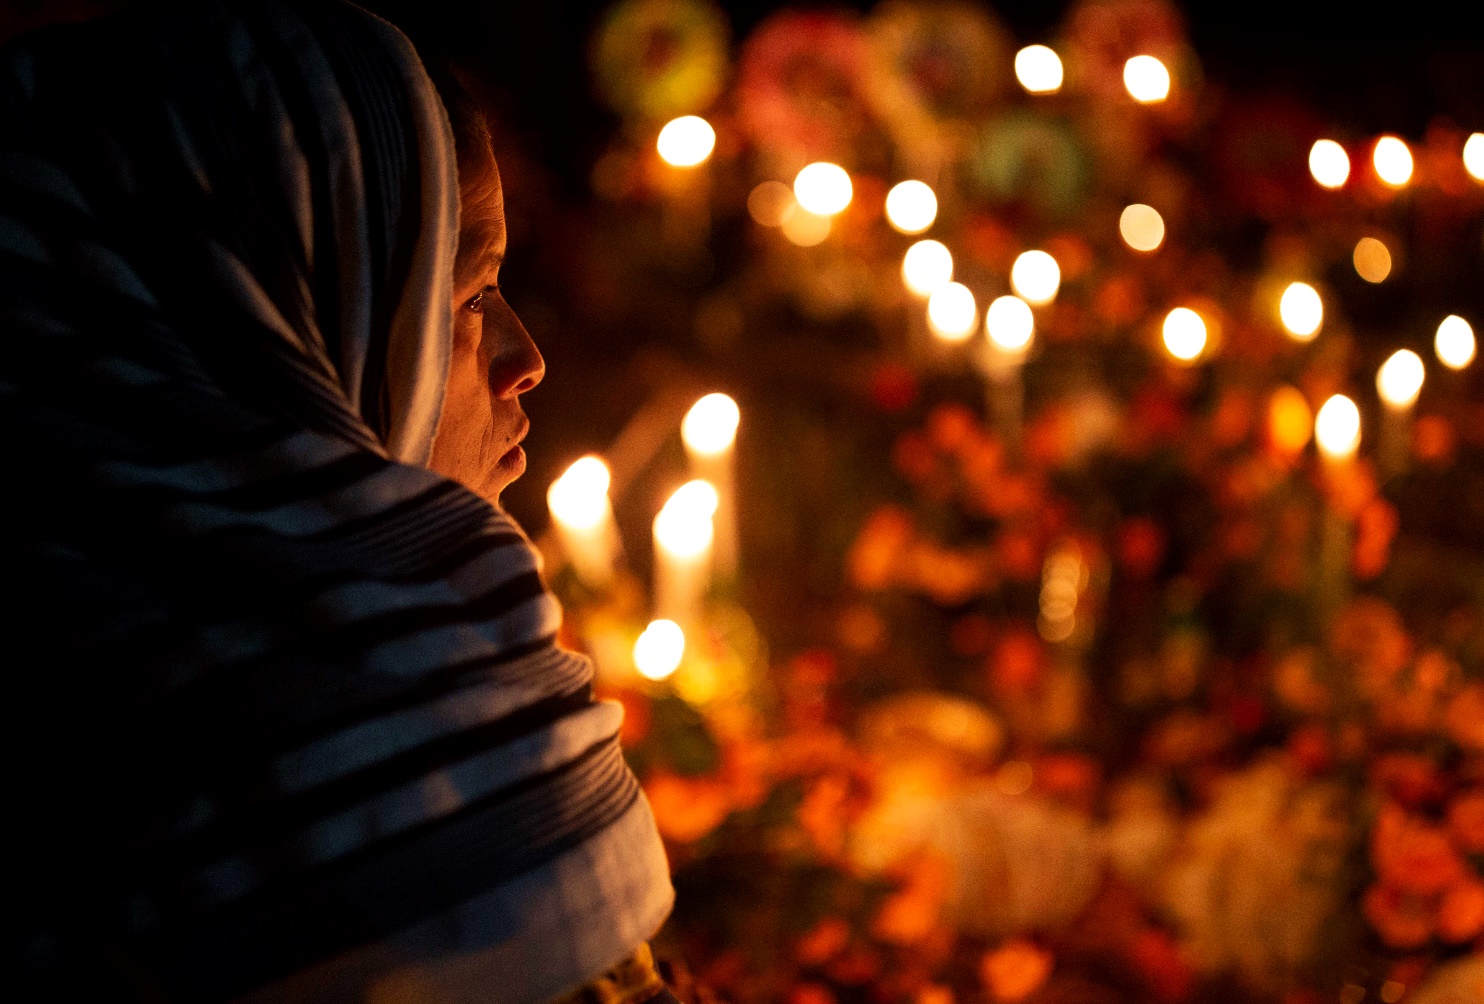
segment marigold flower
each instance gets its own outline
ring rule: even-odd
[[[1382,884],[1375,884],[1368,889],[1362,900],[1362,909],[1366,918],[1387,945],[1399,949],[1416,949],[1426,944],[1433,933],[1435,918],[1428,901],[1422,897],[1407,894]]]
[[[1447,831],[1408,814],[1398,804],[1390,803],[1382,809],[1372,836],[1372,862],[1381,881],[1400,893],[1422,896],[1435,896],[1464,877],[1466,866],[1449,839]]]
[[[1008,1003],[1022,1000],[1038,989],[1050,975],[1054,962],[1053,954],[1024,939],[1015,939],[985,954],[980,965],[981,982],[995,1000]]]
[[[1475,789],[1457,796],[1449,806],[1447,817],[1450,835],[1458,847],[1467,853],[1474,854],[1484,853],[1484,789]]]
[[[1438,934],[1444,941],[1457,944],[1470,940],[1484,931],[1484,883],[1472,875],[1451,887],[1445,892],[1439,905],[1437,923]]]

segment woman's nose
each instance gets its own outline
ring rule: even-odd
[[[532,389],[543,379],[545,371],[544,359],[531,337],[515,313],[503,299],[499,297],[497,309],[485,312],[486,337],[495,347],[489,370],[492,394],[498,399],[514,397]]]

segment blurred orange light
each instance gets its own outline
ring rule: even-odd
[[[1145,252],[1157,249],[1161,244],[1165,235],[1165,224],[1160,214],[1150,206],[1139,204],[1132,204],[1125,208],[1121,214],[1119,224],[1120,234],[1127,245],[1132,249]]]
[[[1388,277],[1392,268],[1392,260],[1389,250],[1383,242],[1373,237],[1364,237],[1356,245],[1353,254],[1353,264],[1358,275],[1368,282],[1375,284],[1382,282]]]
[[[1168,97],[1171,86],[1171,78],[1168,70],[1160,60],[1151,55],[1138,55],[1125,62],[1123,77],[1127,92],[1138,102],[1147,104],[1161,102]]]
[[[1337,142],[1327,139],[1320,139],[1313,144],[1309,156],[1309,168],[1312,176],[1318,184],[1327,189],[1337,189],[1343,187],[1350,174],[1350,160],[1343,147]]]
[[[1465,143],[1462,156],[1466,172],[1477,181],[1484,182],[1484,133],[1472,133]]]
[[[1335,394],[1326,401],[1315,417],[1314,435],[1321,452],[1332,459],[1342,459],[1352,456],[1357,450],[1360,440],[1360,413],[1353,400],[1342,394]]]
[[[691,167],[701,164],[710,157],[715,147],[716,135],[712,126],[703,118],[693,115],[687,115],[672,120],[663,127],[657,138],[657,149],[660,156],[666,163],[678,167]]]
[[[1300,341],[1310,341],[1316,336],[1323,322],[1323,304],[1318,292],[1307,283],[1294,282],[1287,287],[1281,297],[1279,307],[1280,318],[1285,328],[1292,337]]]
[[[1383,136],[1377,142],[1373,151],[1373,165],[1378,176],[1389,186],[1398,187],[1406,185],[1413,175],[1414,165],[1412,154],[1404,141],[1394,136]]]
[[[938,208],[937,197],[930,187],[922,181],[908,180],[895,185],[887,194],[885,205],[886,216],[891,226],[899,232],[906,234],[916,234],[927,230],[936,219]]]
[[[935,240],[923,240],[913,244],[904,255],[902,273],[904,281],[910,291],[921,296],[927,296],[952,279],[953,271],[953,258],[946,246]]]
[[[972,292],[964,285],[954,282],[948,282],[933,292],[928,303],[928,316],[930,327],[940,338],[955,342],[964,341],[972,332],[977,322],[977,306]]]
[[[1269,401],[1268,420],[1269,437],[1275,448],[1286,454],[1296,454],[1308,444],[1313,428],[1313,414],[1302,392],[1291,386],[1284,385],[1275,390]]]
[[[848,173],[838,165],[826,162],[815,162],[804,167],[795,178],[794,194],[799,203],[809,212],[826,217],[835,215],[847,208],[853,198],[853,186]]]
[[[1064,75],[1063,64],[1056,52],[1044,45],[1032,45],[1021,49],[1015,56],[1014,68],[1017,79],[1027,92],[1033,94],[1047,94],[1057,92],[1062,86]]]
[[[795,201],[786,210],[781,221],[781,228],[786,238],[796,245],[803,247],[812,247],[824,241],[832,230],[830,217],[811,212]]]
[[[1170,311],[1162,325],[1162,334],[1165,347],[1174,358],[1182,362],[1191,362],[1198,358],[1205,349],[1208,339],[1207,325],[1198,313],[1186,307],[1177,307]]]
[[[769,227],[777,227],[781,225],[790,208],[796,204],[792,191],[787,184],[775,180],[767,180],[754,187],[749,195],[747,205],[749,213],[756,223]]]

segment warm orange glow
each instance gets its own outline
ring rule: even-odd
[[[663,551],[679,558],[692,558],[701,555],[711,546],[714,535],[713,517],[719,504],[717,492],[708,481],[695,480],[687,483],[673,493],[654,520],[653,528],[655,539]]]
[[[1021,352],[1030,344],[1034,331],[1034,316],[1028,304],[1018,297],[1009,295],[996,298],[986,311],[985,324],[987,336],[996,347],[1007,352]]]
[[[1439,360],[1451,369],[1460,370],[1469,365],[1475,357],[1477,349],[1475,334],[1470,324],[1463,318],[1457,315],[1450,315],[1441,322],[1436,333],[1434,347]]]
[[[1412,350],[1402,349],[1390,356],[1377,372],[1377,386],[1380,397],[1388,406],[1398,409],[1410,408],[1416,401],[1425,380],[1425,370],[1421,358]]]
[[[977,321],[977,306],[973,294],[966,286],[955,282],[948,282],[933,292],[927,306],[929,324],[934,333],[945,340],[957,342],[968,338],[974,329]]]
[[[701,164],[710,157],[715,147],[716,135],[711,125],[703,118],[692,114],[671,120],[662,128],[657,139],[657,149],[660,156],[666,163],[678,167],[691,167]]]
[[[1390,274],[1392,267],[1392,260],[1389,250],[1383,242],[1373,237],[1364,237],[1356,245],[1353,254],[1353,264],[1358,275],[1368,282],[1375,284],[1384,281]]]
[[[1343,147],[1333,140],[1322,139],[1314,142],[1309,155],[1309,167],[1312,176],[1318,184],[1327,189],[1337,189],[1343,187],[1348,179],[1351,170],[1349,158]]]
[[[1296,454],[1306,446],[1312,434],[1313,426],[1313,414],[1304,395],[1295,387],[1284,385],[1275,390],[1269,401],[1268,420],[1269,437],[1275,448],[1286,454]]]
[[[823,242],[831,233],[831,222],[829,217],[810,212],[795,201],[790,204],[783,214],[780,225],[784,235],[791,243],[803,247],[813,247]]]
[[[808,211],[817,215],[828,217],[838,214],[848,207],[853,197],[853,186],[848,173],[838,165],[826,162],[816,162],[808,165],[799,172],[794,181],[794,195],[801,206]]]
[[[899,232],[906,234],[917,234],[927,230],[935,221],[938,210],[937,198],[931,187],[921,181],[909,180],[895,185],[888,193],[885,203],[885,211],[889,224]]]
[[[700,398],[689,410],[683,420],[681,428],[682,439],[688,450],[695,454],[710,456],[720,454],[733,446],[740,421],[740,411],[735,401],[728,395],[721,393],[711,393]]]
[[[1468,174],[1477,181],[1484,182],[1484,133],[1472,133],[1465,143],[1462,155],[1465,168]]]
[[[769,227],[777,227],[781,225],[786,215],[796,203],[791,189],[783,183],[775,180],[767,180],[754,187],[748,197],[747,206],[750,215],[758,224]]]
[[[1055,259],[1045,251],[1034,250],[1023,253],[1016,258],[1011,271],[1011,286],[1021,298],[1034,305],[1044,305],[1054,300],[1060,284],[1060,269]]]
[[[1014,61],[1014,68],[1017,79],[1027,92],[1033,94],[1048,94],[1058,92],[1063,84],[1064,73],[1062,61],[1055,51],[1044,45],[1031,45],[1019,50]]]
[[[682,659],[685,647],[685,636],[680,626],[671,620],[661,619],[651,622],[636,640],[633,651],[633,659],[638,672],[647,679],[660,680],[667,678],[677,669]]]
[[[1142,204],[1132,204],[1125,208],[1121,214],[1119,223],[1120,235],[1130,248],[1140,251],[1153,251],[1162,244],[1165,234],[1165,224],[1160,214],[1152,207]]]
[[[1373,151],[1373,165],[1378,176],[1389,186],[1398,187],[1406,185],[1412,176],[1414,168],[1413,156],[1405,142],[1394,136],[1383,136],[1377,142]]]
[[[1283,325],[1290,335],[1300,341],[1310,341],[1318,334],[1323,322],[1323,303],[1317,291],[1305,282],[1293,282],[1286,288],[1280,300],[1279,313]]]
[[[1314,433],[1320,452],[1333,459],[1343,459],[1352,456],[1357,450],[1360,440],[1360,416],[1357,406],[1348,396],[1337,394],[1330,397],[1320,409],[1315,418]]]
[[[610,510],[608,492],[611,479],[609,468],[598,456],[589,455],[579,459],[550,485],[547,496],[549,511],[556,522],[571,529],[584,530],[592,529],[602,522]]]
[[[915,242],[905,253],[902,268],[903,279],[909,290],[921,296],[927,296],[951,280],[953,273],[953,258],[947,247],[934,239]]]
[[[1177,360],[1187,362],[1197,359],[1205,349],[1208,339],[1207,326],[1199,314],[1189,308],[1177,307],[1170,311],[1162,326],[1163,342],[1168,352]]]
[[[1125,65],[1123,76],[1125,86],[1131,96],[1140,103],[1155,103],[1163,101],[1168,97],[1171,86],[1171,78],[1168,70],[1160,60],[1150,55],[1138,55],[1128,60]]]

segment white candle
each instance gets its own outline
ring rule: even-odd
[[[712,393],[701,398],[690,408],[682,422],[681,430],[693,477],[710,483],[716,491],[717,503],[713,521],[715,533],[715,572],[722,581],[735,580],[738,560],[738,541],[735,472],[735,442],[740,420],[740,410],[733,399],[723,393]]]
[[[985,315],[986,341],[979,361],[986,381],[986,419],[993,423],[1011,456],[1018,455],[1021,446],[1023,407],[1023,364],[1034,337],[1034,316],[1028,304],[1018,296],[1006,295],[991,301]]]
[[[1340,489],[1359,446],[1361,427],[1359,410],[1350,397],[1336,393],[1324,403],[1315,416],[1314,437],[1324,465],[1324,472],[1332,493]],[[1325,509],[1321,535],[1319,562],[1319,592],[1323,606],[1333,609],[1343,603],[1349,594],[1349,570],[1352,542],[1351,520],[1330,499]]]
[[[608,493],[611,477],[608,467],[599,457],[588,455],[574,462],[549,488],[547,497],[549,509],[564,553],[583,583],[596,588],[606,586],[612,579],[614,562],[618,548],[618,537]]]
[[[1384,475],[1391,476],[1405,472],[1410,452],[1411,416],[1425,378],[1425,369],[1421,358],[1412,350],[1403,349],[1392,354],[1377,372],[1377,391],[1385,406],[1378,448],[1378,456]]]
[[[694,480],[682,486],[670,497],[654,520],[653,529],[655,550],[654,603],[656,617],[673,621],[685,629],[697,623],[710,581],[714,536],[713,520],[718,504],[718,496],[714,486],[703,480]]]

